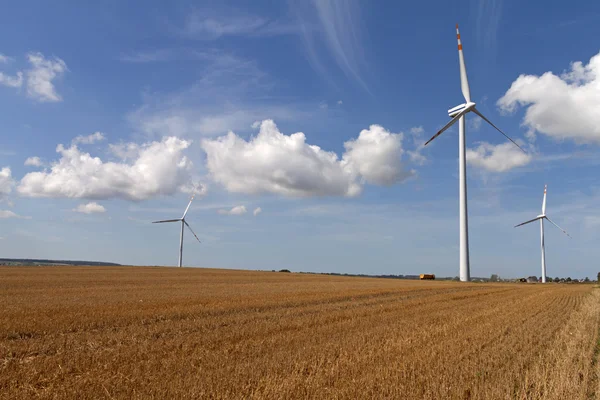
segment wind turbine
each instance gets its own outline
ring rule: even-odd
[[[447,111],[452,119],[430,139],[424,144],[426,145],[432,141],[458,121],[459,123],[459,210],[460,232],[460,281],[470,281],[469,251],[468,240],[467,200],[465,140],[465,115],[471,111],[476,114],[498,131],[520,149],[524,151],[521,147],[475,108],[475,103],[471,101],[470,90],[468,82],[461,40],[457,24],[456,26],[460,70],[461,90],[466,102]]]
[[[535,218],[517,225],[514,227],[518,227],[538,220],[540,221],[541,243],[541,253],[542,275],[542,283],[546,283],[546,267],[545,254],[544,231],[544,219],[548,220],[548,221],[554,225],[564,233],[571,238],[569,234],[546,216],[546,205],[547,185],[545,185],[544,192],[542,207],[542,213]]]
[[[200,242],[199,238],[197,236],[192,229],[185,219],[187,213],[196,194],[193,194],[181,218],[175,219],[155,221],[151,223],[181,222],[180,246],[179,247],[179,261],[178,266],[182,268],[182,257],[183,247],[184,229],[184,225],[187,226],[196,239]]]

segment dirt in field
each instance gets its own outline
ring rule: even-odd
[[[339,277],[284,273],[194,269],[122,267],[4,267],[0,269],[0,398],[20,399],[43,398],[179,398],[309,398],[508,399],[512,398],[579,399],[595,398],[600,388],[597,341],[600,324],[600,290],[590,285],[542,284],[475,284]]]

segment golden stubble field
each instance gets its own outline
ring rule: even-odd
[[[0,399],[54,398],[93,399],[285,398],[504,399],[514,398],[575,399],[595,398],[599,389],[597,347],[600,318],[600,290],[591,285],[539,284],[466,284],[446,282],[428,282],[226,270],[125,267],[1,267],[0,272]]]

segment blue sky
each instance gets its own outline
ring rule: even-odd
[[[0,17],[0,34],[6,38],[0,51],[0,102],[3,112],[0,140],[0,256],[7,257],[85,259],[144,265],[176,265],[179,230],[175,224],[151,225],[152,220],[180,217],[192,191],[198,192],[187,219],[202,241],[201,245],[187,231],[183,264],[190,266],[379,274],[416,274],[429,271],[442,276],[458,276],[458,129],[451,128],[424,149],[422,144],[448,121],[447,109],[462,103],[454,25],[460,24],[472,97],[480,110],[528,151],[525,156],[475,117],[467,117],[469,220],[472,276],[514,276],[540,275],[539,230],[536,224],[514,229],[513,225],[539,215],[544,184],[548,184],[548,215],[573,236],[572,241],[552,226],[546,226],[548,276],[594,277],[598,271],[599,205],[600,83],[599,4],[584,1],[519,3],[499,0],[413,3],[314,0],[302,2],[133,2],[30,4],[21,1]]]

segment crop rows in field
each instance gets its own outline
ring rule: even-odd
[[[261,272],[154,268],[10,268],[0,269],[0,395],[13,398],[50,397],[95,398],[99,395],[116,398],[156,397],[271,398],[518,398],[525,397],[556,398],[577,390],[582,399],[594,393],[598,381],[591,361],[595,358],[599,308],[597,290],[588,285],[471,284],[368,279]],[[552,365],[563,365],[567,371],[557,375]],[[553,380],[553,386],[540,384],[540,380]]]

